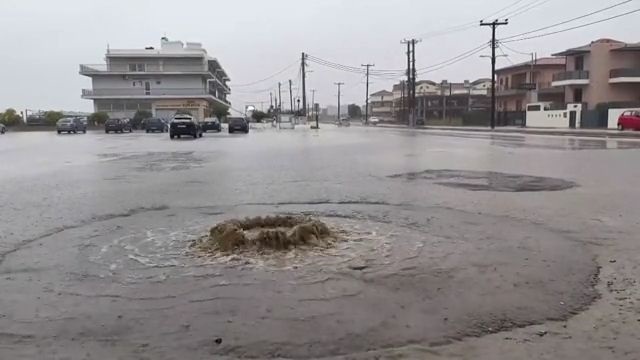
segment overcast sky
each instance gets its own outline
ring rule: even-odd
[[[422,0],[263,0],[206,1],[186,0],[56,0],[3,0],[0,15],[0,32],[2,36],[2,50],[0,54],[0,108],[58,109],[92,111],[91,101],[80,99],[81,88],[91,88],[90,79],[77,74],[79,63],[103,63],[107,43],[112,48],[140,48],[159,45],[160,38],[165,34],[172,40],[200,41],[211,55],[219,59],[232,79],[232,101],[235,108],[242,108],[246,102],[264,102],[268,107],[270,89],[277,89],[276,82],[292,79],[297,86],[298,65],[293,66],[279,76],[254,86],[234,88],[234,84],[245,84],[268,77],[298,60],[302,51],[317,57],[352,66],[374,62],[377,69],[400,69],[406,66],[405,49],[399,42],[405,37],[423,38],[416,51],[418,68],[435,64],[474,48],[490,38],[490,28],[475,27],[434,37],[432,33],[476,21],[514,4],[497,15],[512,15],[520,9],[525,13],[510,17],[510,25],[498,28],[499,37],[516,34],[568,19],[616,3],[621,0],[452,0],[444,1]],[[549,37],[508,44],[520,52],[536,51],[539,57],[605,37],[631,42],[639,41],[640,12],[626,17]],[[317,89],[316,100],[325,105],[337,101],[335,82],[344,82],[342,103],[364,103],[364,76],[328,69],[310,62],[308,89]],[[477,54],[457,64],[423,75],[421,79],[460,81],[490,76],[490,62]],[[638,8],[640,0],[634,1],[601,14],[558,27],[560,29]],[[394,80],[372,79],[371,92],[390,88]],[[527,61],[527,56],[507,52],[512,62]],[[510,63],[502,57],[497,64],[504,66]]]

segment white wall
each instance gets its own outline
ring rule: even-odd
[[[619,116],[624,112],[629,110],[633,110],[640,111],[640,108],[624,108],[620,109],[609,109],[608,114],[608,128],[612,129],[616,129]]]
[[[576,128],[580,128],[581,108],[581,104],[568,104],[566,110],[543,110],[546,104],[542,103],[533,103],[531,104],[527,104],[526,121],[526,127],[557,128],[569,128],[570,120],[570,111],[576,111]],[[528,111],[529,107],[533,105],[541,105],[541,111]]]
[[[150,81],[151,85],[151,89],[204,89],[202,77],[197,75],[171,75],[173,76],[155,77],[149,78],[129,77],[126,79],[122,76],[93,76],[93,90],[108,89],[140,89],[143,91],[145,81]],[[138,82],[134,87],[133,85],[134,80]],[[139,84],[139,80],[143,82],[142,86]],[[162,82],[159,84],[155,83],[158,81]]]

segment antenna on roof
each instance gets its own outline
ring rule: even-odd
[[[107,44],[107,53],[111,52],[110,51],[110,47],[108,42]]]

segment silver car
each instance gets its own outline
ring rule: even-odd
[[[57,133],[60,134],[63,132],[72,133],[77,133],[80,131],[86,134],[87,127],[86,123],[85,123],[79,118],[63,118],[58,121],[56,125]]]
[[[6,126],[4,124],[0,124],[0,134],[4,134],[6,131]]]

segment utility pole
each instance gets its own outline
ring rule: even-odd
[[[363,64],[360,66],[366,67],[366,83],[365,114],[365,125],[368,125],[368,121],[369,103],[369,83],[370,67],[376,66],[373,64]]]
[[[318,109],[316,108],[315,101],[315,94],[316,90],[314,89],[311,90],[312,94],[312,104],[311,102],[312,110],[312,115],[315,114],[316,128],[317,129],[319,129],[318,118],[319,117],[318,113]]]
[[[405,111],[406,103],[405,105],[406,100],[405,95],[405,81],[400,81],[401,91],[401,110],[400,114],[403,121],[405,118]]]
[[[301,116],[306,116],[307,114],[307,108],[306,87],[306,55],[303,51],[302,53],[301,60],[302,82],[302,101],[303,103],[302,108],[302,112]]]
[[[407,44],[407,100],[409,116],[408,123],[409,127],[414,127],[416,124],[415,118],[416,98],[417,73],[415,65],[415,44],[421,41],[420,40],[414,39],[406,40],[406,39],[401,42]]]
[[[294,111],[293,104],[292,87],[292,81],[290,78],[289,83],[290,101],[290,107],[292,114]]]
[[[493,22],[487,23],[483,21],[480,22],[480,26],[490,26],[492,29],[492,35],[491,46],[492,50],[491,61],[492,70],[491,103],[491,129],[494,129],[496,124],[496,78],[495,74],[496,70],[496,27],[504,25],[508,25],[508,20],[500,21],[496,19]]]
[[[270,108],[273,108],[273,94],[274,93],[270,92]]]
[[[342,82],[336,82],[338,83],[334,83],[334,85],[337,85],[338,89],[338,103],[337,101],[338,107],[338,114],[337,119],[339,123],[340,119],[340,110],[341,92],[341,86],[345,84]]]
[[[282,83],[278,82],[278,97],[277,102],[278,102],[277,106],[278,110],[278,114],[281,110],[282,102],[281,94],[281,84]]]

